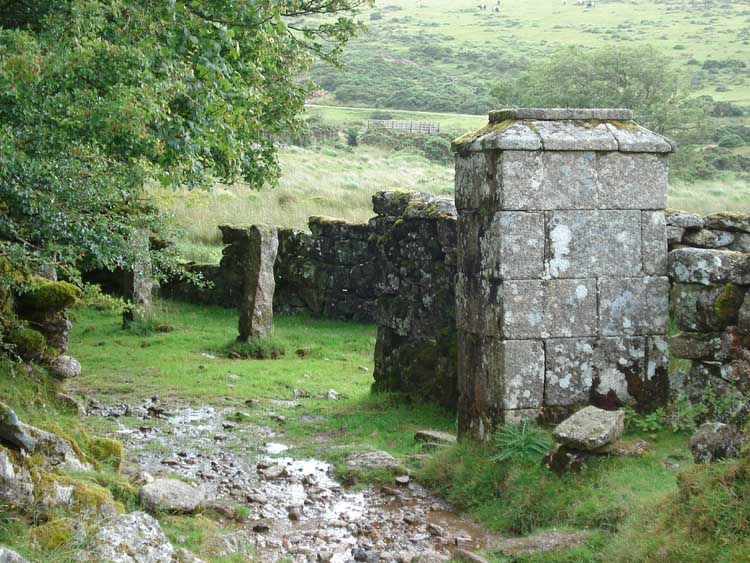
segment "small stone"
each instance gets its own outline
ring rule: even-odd
[[[455,434],[440,431],[430,430],[421,430],[416,432],[415,439],[417,441],[435,444],[440,444],[451,445],[457,443],[457,438]]]
[[[698,229],[704,227],[704,220],[699,215],[683,211],[669,209],[665,211],[667,224],[685,229]]]
[[[264,469],[259,469],[259,471],[263,476],[265,478],[269,480],[276,480],[288,476],[288,472],[285,466],[279,465],[275,465]]]
[[[270,530],[270,526],[268,524],[264,523],[258,523],[253,526],[253,531],[257,533],[266,533]]]
[[[401,486],[407,486],[410,482],[410,478],[407,474],[402,476],[397,476],[395,479],[396,483]]]
[[[614,442],[620,437],[624,429],[624,413],[620,411],[606,411],[593,406],[586,406],[557,426],[553,432],[553,436],[557,442],[574,449],[592,451]]]
[[[61,355],[52,359],[49,364],[48,369],[53,376],[63,379],[73,378],[79,376],[81,373],[81,365],[77,360],[70,356],[66,355]]]
[[[705,225],[707,228],[724,230],[738,232],[750,233],[750,215],[741,213],[731,212],[718,212],[704,217]]]
[[[7,548],[0,546],[0,563],[30,563],[22,557],[17,553]]]
[[[15,412],[8,406],[4,403],[0,402],[0,441],[5,443],[17,449],[31,453],[35,448],[35,441],[29,433],[25,431]]]
[[[346,463],[349,468],[356,471],[364,471],[388,469],[396,469],[400,468],[400,463],[392,456],[386,452],[380,451],[372,451],[370,452],[356,452],[348,455],[346,459]]]
[[[734,426],[717,422],[709,422],[700,426],[690,439],[690,448],[696,463],[708,463],[724,459],[738,458],[746,441],[741,432]]]
[[[164,511],[174,513],[183,513],[188,514],[194,512],[205,500],[205,494],[202,489],[194,487],[187,483],[174,479],[155,479],[154,481],[143,486],[140,491],[141,504],[150,512]]]
[[[708,229],[700,229],[700,230],[689,232],[684,236],[683,241],[689,245],[701,248],[710,248],[714,249],[728,246],[735,240],[735,234],[728,231],[720,231]]]

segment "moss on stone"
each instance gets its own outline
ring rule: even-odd
[[[83,481],[74,481],[73,508],[76,512],[80,513],[97,512],[106,511],[108,508],[117,511],[122,511],[122,507],[116,503],[110,491],[102,486],[96,484]]]
[[[22,316],[27,316],[31,318],[42,318],[61,311],[75,304],[81,293],[80,289],[71,283],[60,281],[52,281],[38,277],[34,277],[29,290],[18,297],[18,304],[22,312]]]
[[[43,334],[36,330],[26,327],[21,327],[12,330],[8,336],[8,340],[15,348],[17,354],[21,357],[27,360],[32,360],[39,359],[44,356],[47,348],[46,340]]]
[[[481,136],[492,133],[500,133],[508,128],[517,121],[513,119],[507,119],[494,123],[490,123],[475,131],[467,133],[453,140],[451,144],[454,150],[471,143]]]
[[[58,549],[71,543],[73,539],[75,530],[73,520],[66,518],[59,518],[37,527],[31,529],[29,533],[31,542],[39,548],[45,551],[50,551]]]
[[[113,439],[100,437],[96,437],[91,440],[89,450],[94,459],[101,463],[110,465],[116,469],[120,468],[124,455],[124,448],[122,443]]]
[[[723,325],[733,324],[736,320],[745,295],[745,291],[731,283],[727,283],[723,290],[714,301],[713,308],[716,319]]]

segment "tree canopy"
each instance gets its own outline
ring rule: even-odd
[[[275,180],[279,173],[273,141],[275,135],[295,128],[304,103],[306,69],[315,56],[335,63],[343,45],[359,29],[354,14],[372,0],[106,0],[0,0],[0,256],[13,261],[51,262],[72,272],[87,267],[111,268],[131,263],[129,241],[134,229],[160,229],[160,218],[144,197],[143,186],[149,182],[196,187],[242,179],[254,188]]]
[[[493,97],[503,106],[552,107],[625,107],[633,110],[637,119],[646,126],[659,132],[683,139],[689,138],[704,114],[702,107],[690,98],[687,86],[666,56],[651,46],[627,47],[612,48],[565,47],[556,51],[549,57],[532,63],[528,70],[515,79],[495,84],[492,90]]]

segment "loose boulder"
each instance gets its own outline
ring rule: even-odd
[[[4,443],[13,448],[27,452],[33,452],[35,448],[36,443],[33,437],[26,431],[13,410],[4,403],[0,402],[0,442]]]
[[[193,513],[205,500],[205,494],[202,489],[194,487],[187,483],[173,479],[155,479],[154,481],[143,486],[140,491],[140,497],[143,507],[150,512],[164,511],[175,513]]]
[[[0,546],[0,563],[27,563],[29,562],[17,553],[7,548]]]
[[[157,520],[143,512],[136,512],[128,514],[116,516],[100,527],[94,535],[87,550],[87,559],[90,563],[105,561],[109,563],[173,563],[175,559],[175,552],[173,547],[162,530]]]
[[[717,422],[709,422],[700,426],[690,439],[690,448],[696,463],[709,463],[717,460],[738,458],[746,441],[743,435],[735,426]]]
[[[358,452],[350,454],[346,459],[346,464],[349,469],[356,471],[387,470],[398,469],[401,467],[397,459],[386,452],[380,451],[370,451],[368,452]]]
[[[617,441],[623,432],[624,428],[624,413],[620,411],[606,411],[593,406],[587,406],[570,417],[557,426],[553,432],[554,439],[559,443],[570,448],[586,451],[595,451]]]
[[[79,376],[81,373],[81,364],[73,357],[66,355],[60,355],[51,360],[48,367],[50,373],[54,376],[62,379],[66,379]]]

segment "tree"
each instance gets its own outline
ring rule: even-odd
[[[360,28],[353,15],[373,0],[167,0],[0,0],[0,257],[20,263],[52,262],[73,277],[80,268],[112,268],[129,264],[133,257],[128,242],[135,229],[163,230],[166,226],[144,195],[143,187],[149,182],[205,188],[218,179],[227,183],[240,178],[254,188],[276,179],[279,173],[273,141],[275,135],[295,129],[304,103],[305,73],[314,56],[335,63],[345,42]]]
[[[689,98],[689,93],[678,72],[673,69],[670,60],[653,47],[647,46],[627,48],[619,47],[592,49],[581,47],[566,47],[555,52],[548,58],[532,63],[528,70],[515,79],[495,84],[492,90],[493,97],[503,106],[552,107],[625,107],[634,110],[635,118],[650,129],[687,141],[698,129],[704,115],[701,106]]]

